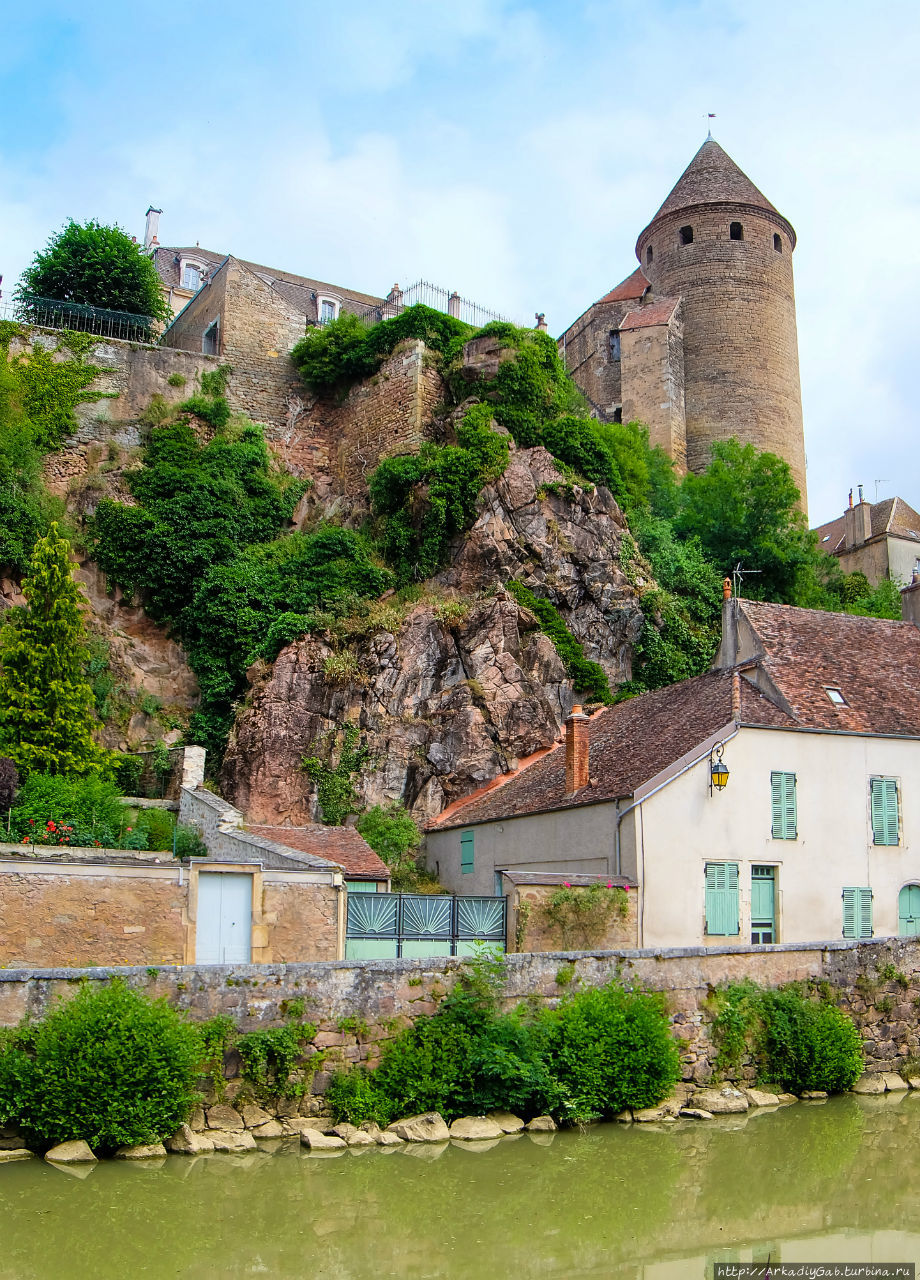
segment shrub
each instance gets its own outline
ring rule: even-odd
[[[416,859],[421,840],[421,834],[414,820],[402,804],[395,802],[386,806],[376,805],[360,817],[355,828],[387,865],[394,877],[394,889],[397,879],[407,875],[411,881],[417,872]]]
[[[763,992],[760,1002],[760,1014],[763,1024],[761,1047],[767,1076],[791,1092],[800,1093],[804,1090],[842,1091],[850,1088],[864,1071],[861,1038],[851,1019],[833,1004],[808,998],[795,985],[775,991]]]
[[[550,1069],[563,1095],[558,1114],[577,1123],[614,1115],[627,1107],[638,1109],[653,1106],[669,1093],[680,1076],[679,1052],[670,1033],[665,999],[658,993],[626,990],[611,982],[606,987],[582,990],[563,1000],[558,1010],[541,1013],[539,1021],[545,1037],[545,1052]]]
[[[129,796],[136,796],[143,771],[143,760],[140,755],[123,753],[113,753],[113,769],[116,786],[121,794]]]
[[[175,836],[175,857],[179,859],[208,857],[208,849],[199,831],[193,826],[179,823],[176,827]]]
[[[369,1121],[378,1121],[381,1117],[381,1100],[373,1075],[363,1068],[356,1068],[349,1071],[336,1071],[332,1075],[324,1098],[338,1121],[345,1120],[357,1126]]]
[[[117,784],[92,776],[75,780],[33,772],[21,787],[11,814],[10,830],[13,840],[33,840],[37,843],[114,847],[119,845],[125,832],[130,825],[130,812],[121,802]]]
[[[299,1097],[306,1091],[306,1079],[293,1079],[293,1073],[307,1043],[315,1036],[317,1028],[312,1023],[289,1020],[281,1027],[256,1030],[239,1036],[234,1042],[242,1060],[244,1079],[253,1086],[261,1096]]]
[[[24,1023],[0,1044],[0,1122],[17,1124],[36,1144],[47,1145],[80,1138],[97,1150],[110,1151],[119,1146],[158,1142],[173,1133],[186,1119],[197,1097],[195,1087],[202,1047],[194,1027],[162,1000],[152,1000],[129,989],[120,979],[101,986],[87,986],[37,1024]]]
[[[623,920],[628,912],[628,896],[626,889],[599,882],[589,886],[576,888],[566,884],[550,893],[540,910],[550,925],[559,929],[565,947],[596,945],[603,937],[610,922],[615,917]]]
[[[171,811],[155,808],[145,809],[139,811],[135,825],[137,829],[145,834],[146,838],[144,847],[152,851],[172,851],[176,821]]]
[[[359,777],[371,757],[368,748],[359,742],[359,730],[355,724],[347,724],[342,731],[342,740],[337,752],[338,760],[333,764],[330,760],[336,752],[336,739],[339,733],[326,734],[312,744],[313,750],[325,750],[330,756],[329,762],[316,755],[304,756],[302,766],[317,785],[317,797],[323,822],[332,825],[342,825],[348,815],[356,810],[360,803],[354,780]]]

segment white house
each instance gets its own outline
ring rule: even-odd
[[[920,630],[911,622],[895,622],[726,598],[722,645],[711,672],[603,710],[589,719],[575,707],[559,744],[448,809],[428,828],[428,863],[453,891],[494,893],[500,873],[557,872],[622,878],[638,886],[638,945],[648,947],[794,942],[920,933]],[[721,759],[729,773],[724,786],[713,785],[713,765]]]

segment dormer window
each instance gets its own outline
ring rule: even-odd
[[[196,292],[200,287],[204,272],[202,266],[193,262],[185,261],[182,264],[181,275],[181,288]]]
[[[326,297],[317,297],[317,308],[318,324],[325,325],[336,319],[339,313],[340,305],[338,301],[334,299]]]
[[[835,707],[846,707],[848,704],[841,690],[836,687],[825,687],[825,691],[829,699]]]

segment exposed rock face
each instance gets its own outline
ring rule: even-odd
[[[562,614],[572,633],[583,643],[586,657],[601,664],[613,685],[631,678],[632,650],[643,624],[636,587],[628,580],[620,565],[622,538],[629,531],[620,508],[607,489],[585,490],[567,485],[550,454],[542,447],[514,452],[503,476],[480,494],[480,515],[458,546],[452,564],[438,580],[465,593],[481,589],[489,583],[518,579],[540,596],[548,596]]]
[[[322,668],[334,649],[320,637],[310,637],[284,648],[269,674],[256,672],[250,703],[239,715],[224,764],[221,790],[255,822],[302,824],[317,818],[312,784],[300,763],[313,744],[337,724],[357,724],[375,762],[360,781],[359,792],[366,806],[401,798],[421,820],[437,815],[447,804],[518,764],[518,760],[553,744],[572,703],[571,685],[553,646],[532,615],[502,589],[474,602],[459,622],[430,604],[416,606],[395,633],[382,632],[357,640],[352,647],[361,678],[345,684],[326,679]],[[642,625],[637,592],[619,568],[620,545],[627,526],[617,505],[605,490],[567,495],[540,487],[565,483],[548,453],[541,448],[515,453],[503,478],[482,492],[479,519],[458,545],[455,558],[438,583],[469,597],[516,578],[553,600],[590,658],[603,664],[613,684],[629,678],[632,647]]]

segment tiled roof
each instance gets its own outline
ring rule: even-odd
[[[726,635],[739,637],[740,648],[726,654],[727,637],[718,658],[726,667],[638,697],[598,712],[588,723],[590,784],[574,794],[565,794],[565,747],[562,743],[448,808],[428,829],[437,830],[626,798],[731,723],[786,729],[834,730],[860,734],[894,734],[920,737],[920,630],[912,624],[733,599],[728,607],[733,626]],[[839,689],[847,705],[835,706],[826,689]],[[739,697],[733,703],[732,684],[737,676]]]
[[[920,542],[920,514],[901,498],[895,497],[871,504],[871,538],[886,536],[896,537]],[[821,549],[831,554],[842,554],[845,549],[845,514],[816,528],[818,544]]]
[[[733,602],[750,624],[764,648],[759,664],[792,710],[797,724],[807,728],[830,729],[872,734],[920,735],[920,630],[911,623],[796,608],[782,605],[741,600]],[[839,688],[848,705],[837,707],[828,697],[826,688]]]
[[[661,298],[649,304],[630,310],[619,324],[618,328],[623,331],[655,326],[669,323],[680,303],[680,299],[672,298]]]
[[[317,319],[316,300],[311,297],[313,293],[325,294],[363,307],[383,304],[383,298],[272,268],[241,259],[236,259],[242,264],[276,289],[281,296],[309,319]],[[225,261],[228,255],[216,253],[197,247],[158,246],[154,258],[154,264],[165,286],[181,287],[178,257],[204,263],[210,271]]]
[[[595,305],[612,302],[627,300],[633,300],[641,298],[650,287],[650,283],[641,268],[637,268],[633,273],[607,294],[598,300]]]
[[[574,794],[565,795],[565,745],[561,742],[534,763],[445,812],[429,826],[433,830],[606,801],[624,797],[732,721],[732,678],[730,672],[711,672],[669,687],[650,692],[608,708],[592,717],[589,723],[589,785]],[[746,714],[762,716],[768,722],[789,723],[788,718],[751,686],[747,686]]]
[[[388,879],[390,874],[386,865],[353,827],[313,825],[298,828],[260,825],[248,825],[247,831],[273,842],[341,866],[347,878],[354,877],[382,880]]]
[[[693,158],[651,221],[650,225],[665,215],[704,204],[739,204],[757,207],[782,217],[771,203],[717,143],[711,139],[707,139]],[[795,236],[787,221],[783,219],[789,228],[794,248]]]

